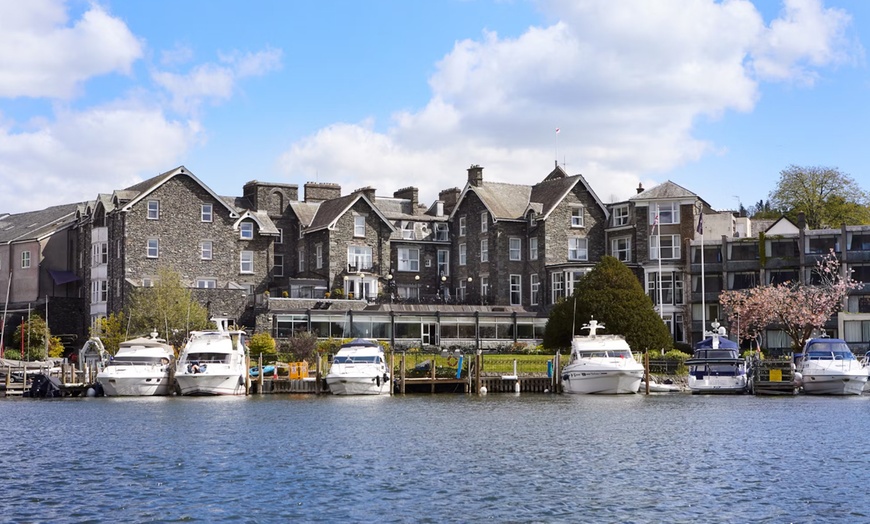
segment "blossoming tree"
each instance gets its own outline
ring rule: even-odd
[[[777,325],[790,337],[793,349],[800,350],[816,330],[820,330],[828,319],[840,310],[849,290],[862,286],[848,275],[842,275],[840,264],[832,249],[828,254],[817,262],[811,283],[791,282],[764,285],[745,290],[724,291],[720,295],[719,300],[729,322],[736,327],[737,335],[740,339],[757,339],[770,324]]]

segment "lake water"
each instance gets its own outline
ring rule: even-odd
[[[870,396],[846,398],[663,395],[597,396],[492,394],[484,397],[456,395],[410,395],[403,397],[268,396],[201,398],[157,398],[7,399],[0,401],[0,522],[708,522],[856,522],[869,520],[867,430],[870,426]]]

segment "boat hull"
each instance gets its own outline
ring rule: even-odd
[[[170,395],[172,390],[170,381],[168,375],[152,376],[106,376],[97,375],[97,382],[101,385],[106,396],[163,396]]]
[[[574,370],[567,366],[562,374],[562,389],[564,393],[581,394],[629,394],[638,392],[643,376],[643,370],[634,371],[626,370],[613,371],[603,370],[580,369]]]
[[[336,395],[378,395],[390,393],[390,380],[384,381],[381,377],[369,376],[327,375],[326,382],[329,388],[330,392]]]
[[[738,394],[746,392],[748,387],[748,380],[746,375],[730,376],[698,376],[690,374],[688,380],[688,387],[692,393],[709,393]]]
[[[850,375],[842,374],[808,374],[804,373],[802,379],[803,391],[808,394],[825,395],[861,395],[868,380],[867,374],[854,374]]]
[[[178,384],[181,394],[186,396],[221,395],[245,395],[245,382],[244,377],[239,375],[217,374],[201,374],[181,374],[176,376],[176,380]]]

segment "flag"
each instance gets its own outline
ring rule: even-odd
[[[651,230],[651,235],[654,234],[656,226],[657,226],[659,221],[659,216],[657,212],[654,217],[654,219]]]
[[[556,128],[555,130],[555,134],[559,134],[560,132],[560,128]]]
[[[696,230],[698,234],[703,235],[703,213],[699,213],[699,220],[698,225]]]

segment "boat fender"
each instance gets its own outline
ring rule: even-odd
[[[565,374],[562,376],[562,380],[564,381],[568,381],[570,380],[570,376],[569,374]]]
[[[243,376],[239,376],[239,386],[244,386],[245,384],[245,380]]]
[[[457,360],[454,356],[450,356],[449,358],[448,356],[447,363],[449,367],[451,367],[455,366],[457,362]]]
[[[376,383],[379,388],[381,384],[381,378],[382,377],[378,376],[376,378]]]

